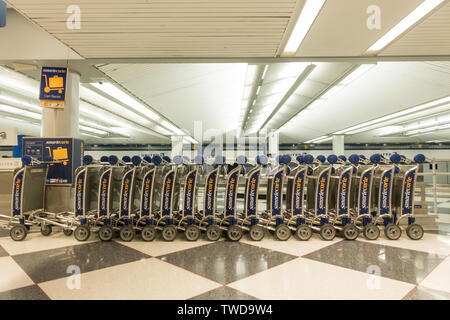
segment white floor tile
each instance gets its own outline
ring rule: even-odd
[[[0,268],[2,275],[0,278],[0,291],[4,291],[11,290],[27,286],[35,284],[21,268],[12,258],[8,256],[9,257],[0,257]]]
[[[438,265],[420,284],[420,286],[426,287],[450,293],[450,257],[448,257]]]
[[[302,256],[323,248],[333,244],[337,242],[342,241],[342,238],[337,237],[331,241],[325,241],[321,239],[319,235],[314,234],[309,241],[298,241],[295,237],[291,237],[288,241],[278,241],[274,239],[272,235],[267,235],[263,240],[259,241],[255,241],[244,239],[240,241],[256,246],[289,254],[297,256]]]
[[[441,235],[437,234],[425,233],[422,239],[416,241],[411,239],[407,236],[405,231],[403,231],[401,238],[397,240],[391,240],[384,238],[384,235],[380,236],[381,237],[374,241],[365,240],[364,236],[360,236],[358,240],[380,245],[384,245],[401,248],[420,251],[437,254],[444,255],[450,254],[450,236]]]
[[[347,269],[303,258],[299,258],[239,281],[229,284],[228,286],[249,294],[261,299],[272,299],[276,300],[283,299],[287,300],[294,299],[304,300],[319,299],[334,299],[338,300],[353,299],[400,299],[415,286],[414,285],[402,282]]]
[[[150,242],[146,242],[139,239],[129,242],[124,242],[119,239],[114,240],[119,243],[144,253],[155,257],[171,253],[182,250],[193,248],[204,245],[212,243],[212,242],[201,239],[194,241],[188,241],[184,239],[182,235],[179,235],[174,241],[170,242],[165,241],[156,239],[156,240]]]
[[[96,234],[92,234],[89,240],[84,242],[80,242],[76,240],[73,236],[66,236],[61,232],[56,232],[48,236],[42,236],[40,232],[38,233],[29,233],[26,238],[22,241],[13,241],[10,237],[4,238],[0,238],[0,244],[10,255],[14,255],[33,252],[70,246],[83,244],[99,240]]]
[[[51,299],[66,299],[71,300],[75,299],[112,300],[120,299],[159,300],[171,299],[176,300],[189,298],[211,290],[220,287],[220,284],[167,263],[155,258],[152,258],[144,260],[120,265],[90,272],[82,274],[80,282],[80,289],[69,289],[67,285],[68,281],[72,286],[75,282],[69,277],[50,281],[39,284],[42,289]]]

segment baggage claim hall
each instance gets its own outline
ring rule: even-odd
[[[449,300],[450,289],[450,0],[61,0],[0,0],[0,270],[0,300]]]

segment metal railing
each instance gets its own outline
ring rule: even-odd
[[[430,176],[432,177],[432,182],[431,187],[423,182],[417,184],[416,191],[420,190],[421,201],[426,203],[426,195],[432,195],[433,199],[433,212],[430,214],[438,214],[438,195],[439,191],[446,191],[450,194],[450,184],[437,184],[437,176],[450,176],[450,172],[443,172],[437,171],[437,162],[450,162],[450,158],[433,158],[430,164],[432,165],[432,172],[419,172],[418,175],[423,177]]]

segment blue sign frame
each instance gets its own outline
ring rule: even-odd
[[[41,74],[40,90],[40,94],[39,99],[42,101],[56,101],[61,102],[65,101],[65,95],[67,80],[67,75],[68,69],[64,67],[42,67]]]

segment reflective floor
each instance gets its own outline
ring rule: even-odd
[[[94,234],[88,242],[81,243],[57,231],[47,238],[34,231],[23,242],[14,242],[4,233],[0,233],[0,299],[450,299],[450,237],[439,233],[426,233],[421,241],[411,241],[404,233],[399,241],[391,241],[382,237],[374,242],[360,238],[356,241],[346,241],[339,238],[329,242],[321,240],[316,233],[310,241],[302,242],[292,238],[286,242],[276,241],[270,233],[260,242],[254,242],[244,237],[239,243],[223,240],[213,243],[202,240],[188,243],[181,234],[174,242],[165,242],[160,239],[150,242],[144,242],[137,237],[134,241],[126,243],[119,240],[101,243]]]

